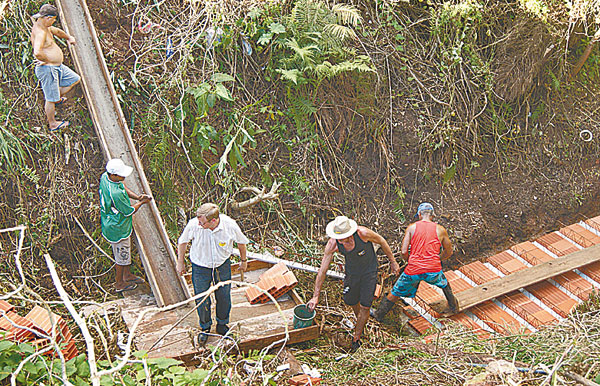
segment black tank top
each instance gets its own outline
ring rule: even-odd
[[[378,263],[372,242],[364,242],[359,236],[357,231],[353,235],[355,246],[349,253],[340,242],[336,239],[338,250],[345,258],[345,271],[346,275],[361,275],[377,271]]]

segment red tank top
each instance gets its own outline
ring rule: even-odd
[[[407,266],[404,271],[407,275],[415,275],[425,273],[438,272],[442,269],[439,255],[441,246],[437,233],[437,225],[433,222],[421,220],[415,223],[416,227],[415,231],[411,239],[410,246],[410,253]]]

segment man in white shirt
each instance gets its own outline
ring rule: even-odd
[[[176,269],[181,276],[186,271],[184,258],[191,240],[190,258],[192,265],[192,281],[196,295],[206,291],[214,284],[231,279],[231,265],[230,258],[235,242],[239,247],[241,261],[240,270],[245,271],[247,267],[246,245],[249,241],[235,221],[228,216],[220,213],[217,205],[210,203],[205,203],[199,207],[196,213],[197,217],[189,221],[178,241],[178,259]],[[216,308],[217,333],[224,335],[228,332],[229,315],[231,308],[230,284],[219,287],[215,292]],[[212,324],[210,296],[202,301],[202,298],[196,300],[199,323],[202,331],[198,337],[199,344],[205,344]]]

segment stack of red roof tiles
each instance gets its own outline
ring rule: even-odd
[[[560,319],[565,318],[578,303],[587,299],[593,291],[598,291],[600,284],[600,262],[596,262],[527,287],[486,302],[454,315],[448,318],[473,330],[478,336],[485,337],[491,333],[508,334],[519,332],[528,333],[555,323]],[[539,238],[532,242],[524,242],[516,245],[487,259],[486,263],[476,262],[463,266],[459,270],[446,272],[446,276],[454,292],[458,293],[475,285],[480,285],[503,276],[552,260],[600,243],[600,215],[579,224],[573,224]],[[448,319],[439,319],[440,315],[427,305],[442,298],[441,291],[422,281],[412,304],[422,315],[416,316],[414,307],[405,307],[404,311],[410,317],[409,324],[422,335],[432,326],[432,322],[446,324]]]
[[[255,284],[260,288],[270,293],[274,298],[278,298],[296,286],[298,282],[294,274],[289,270],[285,264],[280,262],[268,270],[259,277],[259,281]],[[248,287],[246,290],[246,296],[251,304],[262,303],[267,303],[270,299],[266,294],[252,287]]]
[[[38,349],[46,347],[51,344],[48,337],[53,335],[52,321],[54,321],[55,327],[54,336],[66,360],[74,358],[78,353],[73,337],[66,322],[59,316],[39,306],[35,306],[24,318],[14,311],[14,306],[4,301],[0,300],[0,339],[9,340],[18,343],[26,342],[34,346]]]

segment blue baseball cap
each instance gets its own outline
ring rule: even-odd
[[[417,212],[414,217],[417,218],[418,218],[420,213],[425,210],[435,211],[433,205],[427,202],[422,202],[418,207]]]

